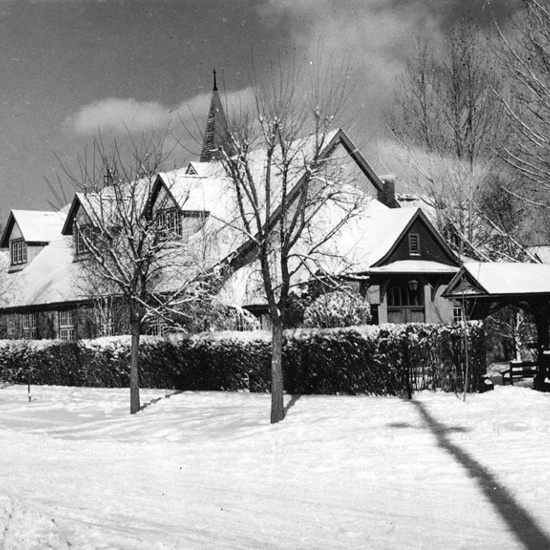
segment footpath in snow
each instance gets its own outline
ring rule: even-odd
[[[16,386],[0,390],[0,546],[1,550],[84,549],[104,550],[207,549],[483,549],[550,548],[550,395],[518,387],[497,387],[494,392],[468,396],[466,403],[452,394],[422,392],[409,401],[392,398],[333,396],[286,396],[288,418],[274,426],[268,424],[270,396],[255,394],[142,391],[142,402],[149,404],[138,414],[130,417],[128,390],[50,387],[33,387],[33,402],[27,403],[26,387]]]

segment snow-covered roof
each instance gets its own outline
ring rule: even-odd
[[[221,162],[214,160],[209,162],[190,162],[185,172],[186,174],[191,175],[195,175],[203,177],[222,177],[225,175],[225,171]]]
[[[62,212],[44,211],[16,210],[11,210],[10,215],[0,242],[0,246],[4,248],[9,246],[9,237],[16,222],[22,234],[24,239],[27,243],[36,242],[50,242],[60,236],[62,228],[66,218],[66,214]]]
[[[224,284],[217,295],[218,300],[222,303],[235,306],[262,306],[267,305],[267,300],[263,288],[263,284],[261,272],[258,260],[242,267],[233,273]]]
[[[350,220],[342,230],[337,234],[333,245],[348,262],[352,272],[358,273],[365,272],[371,272],[375,269],[390,271],[392,267],[382,267],[382,263],[386,260],[400,239],[415,220],[421,217],[427,225],[431,225],[428,219],[420,207],[389,209],[376,200],[372,200],[362,214]],[[444,264],[430,265],[437,262],[424,262],[408,260],[399,263],[393,268],[402,270],[406,269],[410,272],[416,268],[428,270],[432,269],[436,272],[455,272],[455,268],[448,271]],[[441,246],[447,249],[450,257],[454,255],[440,237],[434,228],[433,235],[440,240]]]
[[[182,249],[190,253],[182,254],[168,271],[178,270],[180,280],[184,269],[188,269],[193,250],[204,254],[203,261],[211,268],[231,255],[250,239],[243,229],[237,205],[234,187],[225,175],[222,164],[217,162],[191,164],[192,169],[186,168],[159,174],[154,181],[155,193],[164,187],[183,211],[203,211],[209,214],[203,229],[190,237]],[[365,271],[383,261],[399,237],[418,213],[418,209],[390,209],[375,200],[370,200],[360,213],[345,224],[322,247],[316,248],[312,264],[298,273],[298,280],[308,280],[311,273],[322,269],[333,274]],[[32,262],[19,272],[11,275],[17,283],[17,291],[4,307],[20,307],[85,299],[82,289],[77,288],[78,271],[83,269],[81,262],[73,262],[72,223],[79,208],[90,213],[109,210],[114,189],[108,186],[97,193],[76,193],[62,231],[67,237],[59,236],[63,218],[59,221],[57,237]],[[298,252],[308,254],[320,231],[326,231],[327,224],[336,225],[339,219],[346,215],[346,192],[351,197],[359,191],[349,185],[340,196],[340,200],[327,203],[317,212],[312,225],[307,230],[297,248]],[[330,156],[338,143],[343,142],[350,155],[360,156],[356,160],[367,177],[380,181],[341,130],[336,130],[326,136],[323,154]],[[254,265],[234,274],[227,286],[234,289],[227,294],[244,293],[255,302],[263,300],[261,294],[250,288],[250,281],[255,281],[252,288],[262,281],[253,279]],[[303,174],[303,159],[313,145],[311,137],[298,141],[298,152],[290,181],[290,187],[298,183]],[[260,150],[252,154],[250,168],[260,182],[263,178],[265,165],[265,152]],[[139,191],[141,197],[151,190],[152,180],[132,183],[132,189]],[[238,297],[230,303],[239,303],[245,296]],[[277,192],[277,178],[274,174],[273,185]],[[273,206],[277,205],[277,198],[271,197]]]
[[[336,277],[341,276],[366,273],[371,274],[417,273],[451,275],[458,271],[458,266],[423,260],[403,260],[386,264],[382,263],[389,255],[413,221],[422,214],[419,208],[390,209],[376,200],[370,200],[359,215],[347,221],[345,225],[323,245],[315,248],[315,253],[304,260],[309,246],[317,241],[314,227],[312,232],[305,232],[301,240],[297,243],[295,252],[302,255],[303,266],[297,272],[293,280],[294,285],[307,282],[311,277],[311,273],[322,271]],[[256,261],[237,270],[223,285],[218,297],[224,303],[245,306],[266,304],[259,263]],[[326,234],[327,228],[336,225],[338,219],[334,217],[334,210],[329,207],[319,213],[319,229]]]
[[[53,304],[61,302],[77,301],[85,298],[81,289],[77,288],[78,270],[82,268],[81,264],[73,262],[73,243],[70,237],[57,236],[59,237],[50,243],[38,254],[34,260],[21,271],[7,276],[12,279],[9,295],[2,297],[1,307],[10,308]]]
[[[539,246],[534,246],[528,247],[528,251],[533,254],[539,259],[541,263],[550,264],[550,245],[541,245]]]
[[[466,263],[450,284],[445,293],[452,295],[487,295],[502,296],[521,295],[550,294],[550,264],[499,262],[471,262]],[[464,275],[476,284],[472,287],[458,287]]]
[[[209,212],[213,214],[221,215],[226,213],[228,205],[234,203],[234,198],[233,187],[227,178],[218,176],[190,175],[181,170],[164,173],[160,173],[159,177],[164,183],[167,189],[179,207],[184,211],[200,211]]]
[[[368,269],[370,274],[397,274],[401,273],[405,274],[414,273],[439,274],[452,274],[458,272],[459,268],[457,267],[432,261],[420,260],[401,260],[377,267]]]

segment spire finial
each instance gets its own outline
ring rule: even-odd
[[[214,83],[213,87],[213,91],[217,91],[218,87],[217,89],[216,73],[216,69],[214,69],[213,72],[213,79]]]

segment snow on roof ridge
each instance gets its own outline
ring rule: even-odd
[[[49,242],[55,239],[61,232],[67,214],[60,211],[17,210],[12,210],[11,213],[15,222],[18,226],[26,242]]]

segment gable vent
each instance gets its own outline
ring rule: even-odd
[[[420,255],[420,238],[419,234],[415,233],[411,234],[410,233],[408,237],[409,243],[409,255],[413,256],[417,256]]]

